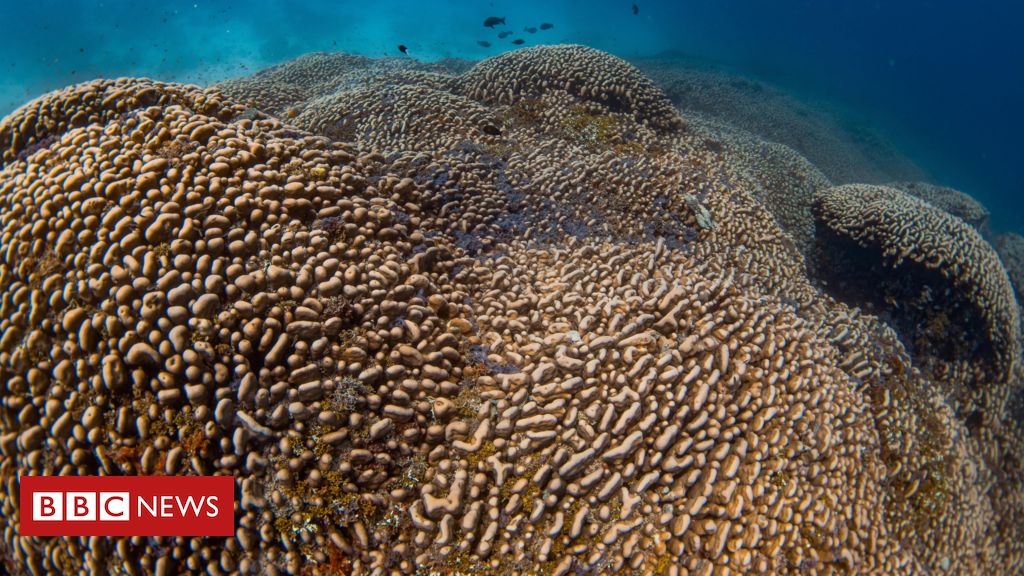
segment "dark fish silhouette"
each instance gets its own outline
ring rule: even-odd
[[[481,46],[486,48],[491,47],[491,44],[487,41],[482,40],[478,40],[477,43]]]
[[[632,11],[634,15],[638,15],[639,11],[639,7],[638,5],[634,3],[632,7]]]
[[[509,31],[503,31],[498,34],[498,39],[503,39],[513,34],[513,32]]]
[[[511,43],[517,45],[521,45],[525,43],[525,40],[521,39],[516,39],[511,42]]]
[[[498,17],[492,16],[487,18],[486,18],[483,24],[486,27],[493,28],[499,24],[505,25],[505,17]]]
[[[550,23],[543,23],[539,26],[540,30],[547,30],[551,29],[555,26],[554,25]]]
[[[398,44],[398,49],[401,53],[406,54],[408,54],[408,47],[404,45],[400,44],[399,46]]]
[[[525,31],[532,34],[536,32],[538,28],[534,27],[524,27],[524,31]]]
[[[501,130],[498,128],[490,124],[482,126],[482,131],[486,134],[496,136],[501,134]]]

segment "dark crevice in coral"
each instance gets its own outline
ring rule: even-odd
[[[968,414],[963,418],[965,425],[970,433],[973,435],[977,435],[984,422],[983,417],[983,413],[979,410],[974,410]]]
[[[42,138],[37,141],[26,146],[21,150],[20,150],[16,156],[16,161],[23,161],[40,149],[46,148],[56,141],[56,137],[52,134]]]
[[[997,362],[996,352],[988,338],[980,311],[966,301],[940,272],[909,260],[893,268],[892,258],[884,256],[879,246],[864,247],[855,241],[838,235],[826,226],[819,226],[810,264],[811,273],[831,296],[849,305],[859,307],[885,321],[898,335],[917,366],[927,374],[938,374],[949,363],[968,362],[991,366],[994,374]]]

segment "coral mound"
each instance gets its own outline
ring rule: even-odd
[[[178,105],[215,118],[223,118],[242,111],[240,106],[233,110],[222,102],[222,96],[216,91],[202,88],[153,81],[121,78],[116,80],[98,80],[75,85],[62,91],[45,95],[21,107],[0,122],[0,159],[5,164],[55,143],[55,139],[72,129],[86,126],[92,123],[104,123],[117,116],[131,114],[147,107]]]
[[[1024,302],[1024,237],[1014,233],[1006,233],[996,237],[994,245],[1003,263],[1014,286],[1017,295],[1018,303]]]
[[[406,59],[372,59],[364,56],[336,53],[312,53],[261,71],[249,77],[229,80],[216,84],[218,88],[237,101],[289,120],[297,115],[306,101],[327,96],[342,89],[369,88],[374,79],[380,80],[384,71],[391,75],[388,82],[393,83],[402,78],[406,83],[411,79],[428,83],[440,84],[446,81],[446,76],[435,77],[434,74],[450,70],[443,64],[425,65]]]
[[[833,185],[822,173],[803,156],[787,146],[762,140],[741,130],[719,124],[698,119],[690,121],[691,130],[705,138],[704,147],[713,153],[722,154],[728,164],[739,169],[745,177],[740,185],[750,188],[752,193],[772,214],[801,252],[806,254],[810,249],[814,236],[814,220],[811,210],[814,194]]]
[[[580,45],[560,45],[530,47],[502,54],[485,60],[464,74],[459,81],[458,90],[471,98],[493,104],[513,104],[519,99],[538,96],[551,90],[562,90],[582,99],[596,102],[615,112],[632,114],[640,121],[660,130],[673,130],[682,127],[682,121],[660,89],[632,65],[607,53]]]
[[[397,85],[378,88],[342,90],[306,103],[303,112],[294,119],[294,124],[312,132],[323,134],[340,141],[354,141],[376,149],[389,150],[448,150],[469,139],[481,139],[486,137],[485,129],[496,130],[497,121],[488,109],[472,101],[443,91],[420,85]]]
[[[960,218],[983,234],[987,234],[988,219],[990,215],[988,209],[972,197],[964,193],[947,187],[939,186],[923,182],[896,182],[888,185],[925,201],[932,205]]]
[[[880,264],[891,271],[881,287],[875,283],[877,275],[854,276],[848,283],[861,282],[860,288],[873,292],[876,298],[892,298],[905,310],[916,307],[929,318],[926,328],[914,335],[924,341],[916,347],[935,346],[955,348],[942,353],[971,362],[988,355],[994,369],[985,375],[1003,382],[1011,376],[1020,354],[1019,310],[1009,278],[996,253],[974,228],[944,211],[897,189],[870,185],[843,185],[826,190],[816,197],[815,209],[818,220],[843,244],[856,246],[861,250],[850,258],[878,258],[870,266]],[[972,341],[968,334],[977,329],[985,342]],[[950,334],[954,330],[968,341],[960,342]],[[957,317],[953,310],[959,310],[964,317]],[[834,247],[826,246],[822,252],[832,251]],[[935,282],[936,274],[943,282]]]
[[[1023,436],[1013,417],[1021,400],[1015,304],[998,260],[967,224],[894,189],[834,187],[794,150],[707,122],[689,130],[648,80],[616,57],[581,47],[551,47],[507,53],[471,68],[317,54],[208,90],[136,80],[86,83],[47,95],[5,119],[0,188],[0,558],[11,573],[455,574],[968,573],[1020,573],[1024,566]],[[235,535],[229,538],[31,538],[19,533],[18,476],[31,475],[227,475],[236,481]],[[934,272],[978,347],[931,355],[900,341],[906,318],[849,306],[830,277],[825,292],[809,270],[890,277],[895,263]],[[876,258],[819,261],[814,243],[842,240]],[[918,321],[938,318],[915,294],[893,290]]]

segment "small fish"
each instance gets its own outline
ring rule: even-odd
[[[521,39],[516,39],[511,42],[511,43],[517,45],[521,45],[525,43],[525,40]]]
[[[491,47],[491,43],[487,41],[482,40],[478,40],[477,43],[478,44],[483,47],[487,48]]]
[[[525,31],[532,34],[535,33],[536,33],[537,29],[536,27],[524,27],[524,31]]]
[[[639,7],[638,5],[634,3],[632,6],[632,11],[634,15],[638,15],[639,13]]]
[[[503,39],[513,34],[513,32],[509,31],[503,31],[498,34],[498,39]]]
[[[487,124],[482,127],[482,131],[486,134],[496,136],[501,134],[501,130],[493,125]]]
[[[408,47],[404,45],[400,44],[399,46],[398,44],[398,49],[401,53],[406,54],[408,54]]]
[[[505,25],[505,17],[500,17],[492,16],[487,18],[486,18],[483,24],[485,27],[494,28],[497,24]]]
[[[553,24],[544,22],[539,26],[540,30],[548,30],[553,28],[554,26]]]

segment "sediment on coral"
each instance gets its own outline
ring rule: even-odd
[[[1016,573],[1024,569],[1023,433],[1011,420],[1021,402],[1014,300],[1000,263],[968,225],[896,190],[829,186],[826,178],[794,150],[712,122],[685,123],[654,83],[621,59],[581,46],[553,46],[514,51],[470,66],[316,53],[210,90],[128,79],[80,84],[30,103],[0,124],[0,461],[1,551],[6,566],[25,573],[543,574],[874,573]],[[221,538],[32,538],[19,534],[18,477],[27,474],[218,474],[236,478],[236,535]],[[814,241],[848,247],[829,270],[844,280],[869,272],[892,286],[899,312],[870,309],[815,277]],[[970,343],[932,361],[906,339],[906,322],[933,321],[940,300]],[[892,277],[894,264],[922,282],[949,289],[930,303]],[[995,378],[964,398],[949,392],[982,372]],[[862,244],[878,252],[872,259],[849,256]]]

